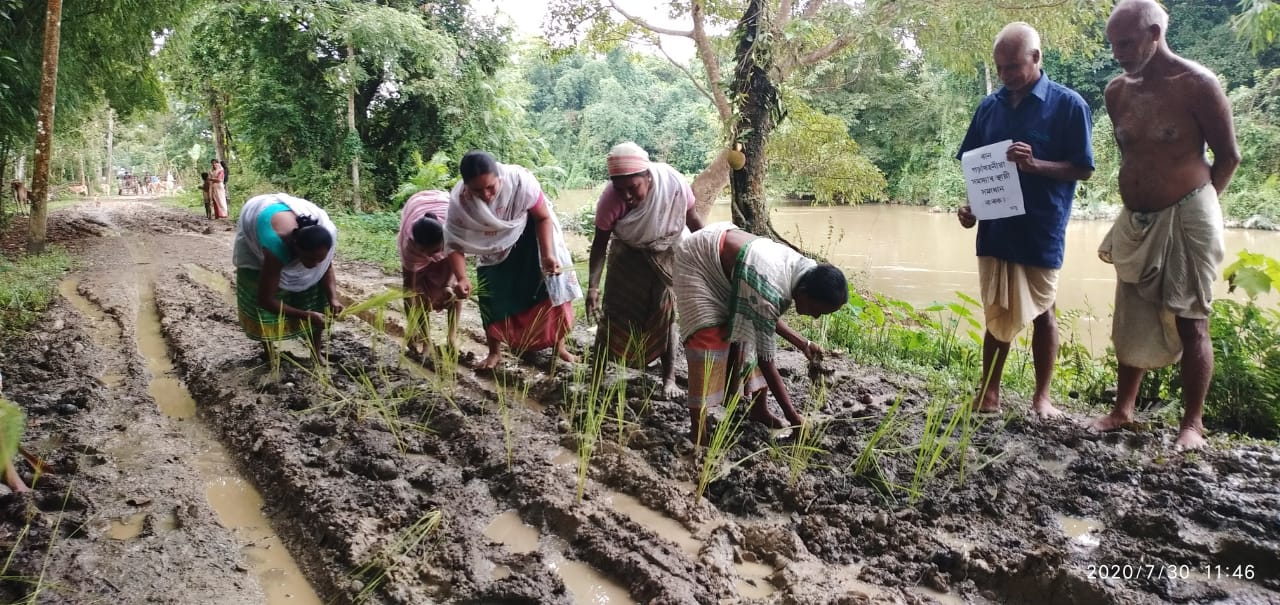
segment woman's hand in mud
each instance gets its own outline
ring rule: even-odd
[[[973,213],[969,205],[964,205],[958,211],[958,215],[960,223],[965,229],[972,228],[977,222],[977,218]]]
[[[822,361],[826,354],[825,350],[817,343],[810,340],[807,343],[803,352],[810,363],[818,363]]]
[[[329,307],[334,315],[340,314],[346,307],[335,297],[331,297],[329,300]]]

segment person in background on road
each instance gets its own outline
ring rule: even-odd
[[[557,357],[570,363],[576,360],[564,343],[575,319],[572,302],[582,295],[555,213],[535,177],[524,167],[499,163],[484,151],[469,151],[460,162],[462,181],[453,188],[445,227],[447,248],[454,257],[455,267],[464,253],[477,256],[477,274],[480,284],[477,299],[486,333],[488,354],[478,368],[491,371],[500,362],[502,342],[521,354],[555,346]],[[454,288],[462,298],[468,296],[472,287],[465,278]]]
[[[200,172],[202,181],[201,188],[203,203],[207,219],[213,219],[213,205],[211,193],[211,186],[208,172]]]
[[[983,345],[983,370],[973,405],[981,412],[999,412],[1001,401],[1001,378],[1012,340],[1029,323],[1033,324],[1032,349],[1036,383],[1030,410],[1041,418],[1061,415],[1052,403],[1049,391],[1059,344],[1054,305],[1065,248],[1065,235],[1077,181],[1090,179],[1094,169],[1091,141],[1091,119],[1088,105],[1077,92],[1051,81],[1041,69],[1042,57],[1038,32],[1024,22],[1006,24],[996,39],[992,56],[1004,87],[984,99],[976,111],[957,157],[968,151],[1005,140],[1012,140],[1006,159],[1017,164],[1026,214],[980,222],[977,237],[978,270],[986,327]],[[968,229],[978,222],[969,205],[959,210],[959,222]]]
[[[326,309],[338,314],[343,308],[338,299],[332,263],[336,248],[337,230],[325,211],[309,201],[280,193],[255,196],[246,203],[240,214],[233,250],[240,324],[250,338],[264,343],[268,359],[273,353],[272,343],[306,335],[318,362],[325,359],[321,337],[327,322]]]
[[[1205,446],[1202,411],[1214,370],[1214,353],[1207,323],[1212,310],[1212,287],[1224,257],[1223,220],[1218,196],[1227,188],[1242,157],[1235,138],[1230,103],[1214,73],[1173,53],[1165,40],[1169,15],[1155,1],[1124,0],[1116,5],[1105,29],[1114,57],[1124,71],[1106,86],[1104,97],[1121,154],[1119,189],[1124,207],[1099,249],[1101,259],[1115,266],[1117,283],[1112,337],[1119,366],[1117,396],[1112,412],[1094,421],[1091,428],[1101,431],[1116,430],[1132,422],[1141,380],[1148,369],[1165,367],[1182,359],[1180,368],[1184,411],[1176,446],[1193,449]],[[1212,153],[1212,164],[1205,155],[1206,146]]]
[[[707,406],[724,403],[726,397],[736,396],[741,384],[744,396],[751,398],[750,418],[776,429],[787,425],[768,410],[765,386],[773,393],[789,424],[799,427],[804,421],[791,402],[788,391],[774,363],[777,346],[775,333],[803,352],[811,362],[820,360],[824,353],[821,347],[800,335],[780,318],[794,301],[796,313],[816,317],[835,312],[848,302],[848,283],[842,271],[829,264],[820,264],[777,242],[752,235],[727,222],[710,225],[683,239],[676,249],[674,283],[680,327],[688,363],[689,388],[688,397],[692,439],[696,445],[706,445],[705,420]]]
[[[595,231],[590,254],[586,311],[590,318],[600,315],[594,353],[608,355],[633,367],[645,367],[661,356],[664,395],[670,400],[681,395],[675,383],[673,358],[676,339],[674,334],[675,300],[672,291],[675,247],[684,235],[703,226],[694,208],[695,201],[692,190],[676,169],[664,163],[650,162],[646,151],[631,141],[613,146],[606,160],[610,181],[600,195],[596,210]],[[608,280],[604,298],[603,313],[599,313],[601,276],[608,251]]]
[[[457,350],[456,329],[462,302],[456,285],[466,280],[465,265],[461,255],[448,255],[444,249],[444,226],[447,221],[450,199],[449,193],[429,190],[416,193],[407,200],[402,210],[397,242],[405,290],[409,297],[405,299],[407,319],[418,321],[419,325],[409,327],[410,341],[406,342],[410,355],[421,355],[427,352],[416,350],[419,339],[426,346],[430,346],[427,314],[433,311],[447,310],[447,344],[453,351]]]
[[[226,172],[223,166],[219,160],[213,159],[211,162],[211,169],[209,173],[209,187],[211,200],[213,204],[214,218],[229,218],[226,192],[224,185]]]

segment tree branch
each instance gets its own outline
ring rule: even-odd
[[[630,14],[621,8],[615,0],[608,0],[611,7],[626,19],[636,25],[654,33],[658,34],[692,38],[694,35],[694,31],[682,30],[678,30],[656,26],[650,23],[645,20]]]
[[[693,22],[692,37],[705,70],[710,91],[722,125],[722,130],[727,133],[731,127],[733,118],[733,112],[729,100],[722,87],[722,75],[717,55],[705,30],[705,8],[702,0],[691,0],[691,14]]]
[[[693,73],[689,71],[686,67],[672,58],[662,45],[661,39],[656,39],[656,45],[659,50],[667,59],[671,64],[685,74],[696,89],[710,101],[715,104],[716,100],[712,94],[700,83]]]
[[[792,61],[779,68],[783,75],[789,75],[792,70],[798,67],[808,67],[829,58],[844,49],[855,40],[856,35],[849,31],[835,38],[828,44]]]
[[[793,6],[793,0],[781,0],[777,15],[774,21],[774,29],[775,33],[780,33],[785,29],[791,18],[791,13]]]

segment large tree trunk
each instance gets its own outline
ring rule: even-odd
[[[53,135],[59,47],[62,0],[48,0],[45,26],[40,94],[36,138],[32,207],[27,246],[28,253],[37,254],[44,252],[46,241],[47,202],[49,191],[49,164]]]
[[[356,85],[353,74],[355,61],[353,45],[348,42],[347,47],[348,74],[348,98],[347,125],[349,137],[359,137],[356,128]],[[360,183],[360,154],[357,150],[353,155],[351,162],[352,196],[352,207],[355,212],[361,212]]]
[[[733,139],[740,145],[746,159],[743,168],[731,171],[730,182],[733,197],[732,216],[734,223],[751,233],[785,242],[773,228],[769,215],[765,189],[766,163],[765,146],[768,138],[775,126],[780,109],[778,90],[770,78],[772,67],[772,51],[762,46],[773,42],[759,40],[759,34],[767,30],[767,17],[764,13],[764,0],[750,0],[737,29],[738,42],[735,54],[736,68],[731,92],[738,109]]]

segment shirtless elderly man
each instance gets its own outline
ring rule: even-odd
[[[1132,421],[1140,383],[1146,370],[1181,362],[1184,408],[1177,445],[1182,448],[1204,447],[1202,409],[1213,372],[1213,351],[1208,329],[1213,284],[1224,256],[1223,225],[1218,196],[1226,189],[1240,160],[1228,101],[1213,72],[1172,52],[1164,39],[1169,15],[1153,0],[1122,0],[1115,8],[1105,30],[1115,58],[1125,72],[1108,83],[1104,97],[1122,156],[1119,183],[1124,209],[1099,249],[1100,258],[1115,265],[1117,280],[1113,339],[1119,364],[1117,400],[1111,413],[1094,421],[1091,427],[1103,431],[1121,428]],[[1212,163],[1206,158],[1205,146],[1214,153]]]

